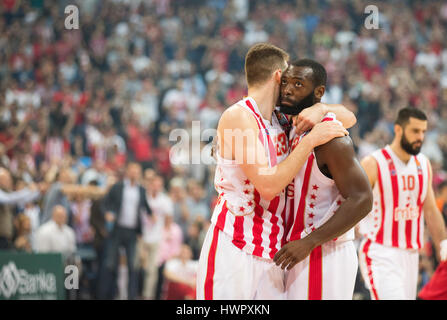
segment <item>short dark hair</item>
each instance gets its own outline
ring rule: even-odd
[[[422,110],[412,107],[407,107],[399,110],[397,118],[395,122],[395,124],[397,124],[403,127],[408,123],[410,118],[415,118],[421,120],[427,120],[427,116],[426,115]]]
[[[446,186],[447,188],[447,180],[445,180],[441,182],[438,186],[438,190],[440,191],[444,189]]]
[[[245,73],[248,86],[263,84],[271,77],[273,72],[278,69],[285,69],[287,60],[289,59],[289,55],[282,49],[268,43],[258,43],[251,47],[245,57]]]
[[[315,87],[322,85],[326,86],[327,78],[327,73],[323,65],[322,65],[316,61],[311,59],[300,59],[292,62],[291,65],[295,66],[296,67],[307,67],[311,69],[312,69],[312,81]]]

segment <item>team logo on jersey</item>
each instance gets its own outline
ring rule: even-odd
[[[404,208],[396,208],[394,211],[394,221],[404,221],[416,219],[419,217],[419,212],[418,208],[409,206],[408,206]]]

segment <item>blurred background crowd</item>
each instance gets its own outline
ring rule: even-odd
[[[323,102],[342,103],[356,114],[358,123],[350,132],[360,158],[391,141],[396,111],[402,107],[413,106],[424,110],[429,118],[429,130],[422,150],[432,161],[438,205],[447,218],[447,26],[447,3],[443,1],[286,0],[0,0],[0,145],[0,188],[7,192],[18,191],[23,193],[15,200],[5,196],[0,207],[0,245],[2,249],[32,252],[58,251],[72,257],[82,270],[80,288],[73,298],[82,299],[105,298],[185,299],[194,298],[195,269],[216,197],[213,165],[193,164],[170,157],[170,149],[178,140],[170,134],[181,127],[193,138],[205,130],[216,128],[221,112],[245,95],[244,58],[249,47],[257,42],[270,42],[286,50],[292,59],[307,57],[320,61],[328,71],[328,83]],[[116,183],[133,188],[133,178],[147,196],[152,216],[142,215],[135,234],[115,239],[112,235],[120,221],[107,214]],[[428,235],[420,263],[420,288],[427,282],[437,264]],[[79,30],[66,30],[64,9],[71,3],[79,8]],[[364,8],[373,3],[379,10],[379,29],[366,29]],[[368,300],[369,296],[359,278],[355,298]],[[210,142],[206,136],[199,146],[203,151]],[[200,121],[200,132],[192,129],[194,119]],[[111,254],[116,256],[117,263],[106,264]],[[110,243],[119,248],[113,254]],[[103,284],[114,284],[102,291]]]

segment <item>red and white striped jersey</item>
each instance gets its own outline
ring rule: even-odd
[[[404,249],[421,249],[423,242],[424,221],[423,216],[423,206],[428,188],[429,174],[427,158],[422,153],[411,157],[410,161],[406,164],[397,157],[390,147],[386,147],[371,153],[377,163],[377,180],[373,188],[374,201],[372,210],[359,224],[359,231],[365,237],[375,242],[386,246]]]
[[[287,218],[286,229],[287,241],[297,240],[305,237],[322,225],[334,214],[344,200],[336,186],[335,181],[327,177],[321,172],[318,166],[314,151],[309,157],[307,161],[294,180],[287,188]],[[297,146],[306,133],[300,136],[296,135],[295,128],[293,128],[290,133],[291,146],[292,150]],[[353,228],[333,241],[341,242],[354,239],[354,230]],[[337,121],[334,113],[329,113],[324,117],[323,121]]]
[[[63,160],[66,149],[65,151],[65,144],[63,139],[58,137],[50,137],[46,140],[45,151],[45,157],[46,161],[50,163],[54,162],[54,160]]]
[[[223,159],[218,150],[216,153],[217,163],[214,183],[216,191],[220,194],[211,219],[212,224],[229,236],[236,247],[252,255],[269,259],[273,259],[274,255],[281,248],[284,232],[285,202],[285,191],[282,192],[270,201],[263,199],[237,163],[233,160]],[[257,122],[260,130],[259,138],[263,145],[271,167],[284,160],[287,156],[289,151],[287,138],[275,114],[272,115],[272,123],[262,118],[261,114],[254,100],[249,97],[236,103],[252,113]]]

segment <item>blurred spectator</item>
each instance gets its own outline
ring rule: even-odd
[[[33,248],[31,242],[31,223],[29,217],[24,214],[18,214],[15,219],[15,231],[16,229],[14,240],[14,249],[20,251],[31,253]]]
[[[30,242],[32,246],[33,252],[35,249],[35,238],[36,232],[40,225],[40,213],[41,215],[40,205],[35,202],[30,202],[25,205],[23,210],[23,214],[29,219],[30,223]]]
[[[81,178],[81,184],[83,185],[87,185],[91,183],[89,182],[96,181],[98,185],[102,186],[106,185],[107,181],[107,175],[105,171],[105,162],[99,159],[95,161],[93,161],[92,166],[87,169],[82,173]]]
[[[186,205],[190,214],[190,219],[189,217],[190,222],[197,221],[202,222],[206,220],[210,219],[210,210],[208,205],[205,201],[204,196],[204,191],[202,186],[198,182],[194,180],[190,180],[188,183],[188,196],[186,199]]]
[[[61,253],[66,259],[76,252],[76,238],[74,230],[67,225],[67,210],[61,205],[57,205],[53,207],[51,220],[41,225],[37,231],[36,236],[36,252],[50,252]]]
[[[189,210],[186,204],[186,198],[187,196],[183,180],[177,177],[170,180],[170,187],[169,194],[174,206],[174,221],[181,227],[182,233],[186,235],[190,217]]]
[[[166,93],[162,102],[162,106],[164,111],[173,115],[175,119],[183,123],[187,120],[192,118],[195,111],[197,111],[200,100],[197,96],[191,96],[190,93],[186,92],[184,86],[184,82],[182,79],[178,79],[175,87],[168,90]]]
[[[189,226],[187,235],[185,241],[186,245],[187,243],[192,253],[192,257],[194,260],[198,260],[200,256],[201,249],[203,244],[200,237],[202,229],[202,223],[198,221],[195,221]]]
[[[135,99],[132,103],[131,107],[133,112],[137,116],[141,126],[145,128],[149,128],[157,122],[159,118],[158,102],[158,91],[154,84],[152,79],[145,79],[143,82],[142,88],[136,95]]]
[[[107,228],[103,210],[102,198],[97,198],[92,200],[90,211],[90,218],[89,222],[94,234],[93,245],[96,255],[96,265],[94,279],[94,291],[93,295],[96,299],[100,297],[100,279],[101,274],[106,273],[104,264],[105,256],[105,250],[109,236],[109,231]],[[115,184],[115,179],[111,178],[107,183],[106,190],[108,190],[111,186]],[[99,183],[95,180],[90,181],[90,185],[96,185]]]
[[[72,184],[74,181],[73,173],[68,169],[60,169],[56,176],[56,181],[51,185],[44,198],[43,203],[43,209],[41,217],[41,224],[45,223],[51,219],[53,214],[53,209],[56,205],[60,205],[64,207],[68,215],[68,224],[71,225],[71,210],[69,201],[66,195],[63,190],[63,186],[67,184]]]
[[[438,195],[436,199],[437,206],[440,211],[443,215],[444,220],[447,225],[447,180],[439,184],[438,189]]]
[[[166,177],[170,178],[172,175],[172,169],[170,160],[170,156],[169,152],[171,147],[167,138],[161,135],[158,140],[158,145],[154,151],[154,165],[158,173]]]
[[[54,165],[48,172],[46,178],[50,181],[56,180],[51,185],[48,191],[47,191],[43,200],[43,209],[41,217],[41,223],[47,222],[51,217],[54,206],[59,205],[63,206],[66,210],[67,214],[67,223],[69,226],[73,226],[73,214],[69,198],[77,197],[86,198],[90,198],[100,196],[104,194],[104,189],[94,186],[83,186],[74,183],[76,179],[75,173],[71,169],[63,167],[59,169]]]
[[[173,221],[173,214],[166,213],[164,220],[164,226],[162,234],[162,237],[159,248],[158,261],[158,280],[156,290],[156,299],[160,299],[162,292],[164,282],[163,273],[166,261],[176,256],[180,253],[182,242],[183,244],[183,234],[180,226]]]
[[[4,168],[0,168],[0,249],[8,249],[12,247],[13,234],[14,230],[13,223],[13,209],[12,205],[17,204],[23,204],[34,201],[38,197],[40,193],[36,190],[36,186],[32,186],[33,189],[23,189],[12,193],[12,179],[8,170]]]
[[[92,229],[90,225],[90,219],[91,201],[90,199],[86,199],[81,196],[75,196],[73,200],[71,205],[71,209],[73,213],[73,221],[74,219],[73,227],[75,232],[76,238],[76,242],[78,245],[90,245],[93,240],[93,233]]]
[[[119,250],[122,245],[126,252],[126,256],[128,275],[128,299],[132,300],[137,297],[137,276],[135,266],[137,238],[142,233],[141,218],[141,213],[152,215],[152,211],[149,207],[145,188],[140,183],[142,172],[141,166],[137,163],[128,163],[126,170],[126,178],[112,186],[106,195],[103,203],[106,222],[113,225],[107,229],[111,232],[108,245],[106,249],[105,263],[106,271],[101,284],[101,298],[114,298],[106,295],[111,291],[110,287],[116,282],[116,271],[118,266]]]
[[[177,257],[170,259],[166,262],[164,270],[165,284],[165,295],[164,299],[169,300],[195,300],[196,292],[195,294],[196,279],[198,264],[198,260],[193,258],[191,248],[187,245],[182,245],[180,253]]]
[[[158,264],[157,258],[159,254],[159,248],[162,238],[166,214],[167,215],[173,216],[173,203],[163,190],[164,181],[162,177],[157,175],[147,180],[146,181],[147,194],[149,205],[152,210],[152,217],[143,217],[142,253],[144,257],[145,273],[143,293],[143,298],[153,300],[155,297],[155,291],[158,278]]]
[[[133,152],[133,157],[135,161],[143,163],[144,169],[151,165],[153,154],[152,140],[148,133],[146,128],[142,127],[140,123],[135,119],[129,124],[128,129],[128,139],[129,149]]]

